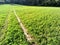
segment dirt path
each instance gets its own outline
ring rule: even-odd
[[[24,27],[23,23],[22,23],[20,18],[18,17],[16,12],[14,8],[13,10],[14,14],[16,17],[19,23],[21,28],[22,28],[23,31],[25,36],[26,36],[27,41],[30,42],[33,40],[32,36],[29,34],[26,28],[27,27]],[[30,45],[36,45],[35,42],[31,42],[33,43]]]

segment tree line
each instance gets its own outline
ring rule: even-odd
[[[39,5],[44,6],[60,6],[60,0],[5,0],[5,3],[12,3],[19,4],[30,5],[34,5],[41,6]]]
[[[12,3],[22,4],[29,5],[37,5],[40,6],[38,5],[45,6],[60,6],[60,0],[11,0]]]

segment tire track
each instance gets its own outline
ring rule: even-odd
[[[7,30],[8,24],[8,20],[10,11],[9,11],[4,24],[3,28],[1,29],[0,38],[0,43],[4,38],[5,34]]]
[[[24,27],[23,23],[22,23],[20,18],[18,17],[16,12],[14,8],[13,9],[14,15],[15,15],[19,23],[19,24],[22,29],[27,40],[27,41],[31,43],[30,45],[36,45],[35,42],[32,42],[33,39],[31,35],[29,34],[27,29],[25,28],[27,27]]]

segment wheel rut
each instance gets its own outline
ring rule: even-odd
[[[0,41],[4,39],[5,34],[7,30],[8,24],[8,20],[10,11],[9,11],[6,18],[5,23],[2,25],[4,25],[2,29],[1,30],[0,37]]]
[[[28,31],[21,21],[22,20],[18,17],[16,12],[14,8],[13,9],[14,15],[15,15],[19,23],[19,24],[22,29],[27,40],[27,41],[31,43],[30,45],[36,45],[35,42],[30,42],[34,39],[32,37],[28,32]]]

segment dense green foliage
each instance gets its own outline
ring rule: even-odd
[[[12,4],[13,3],[19,4],[30,5],[38,5],[49,6],[60,6],[60,0],[10,0]]]
[[[9,12],[8,18],[7,18],[7,22],[6,22],[8,24],[4,25],[5,26],[5,29],[4,29],[0,31],[1,36],[0,36],[0,45],[28,45],[28,43],[22,30],[20,27],[18,22],[14,14],[13,11],[10,10],[10,8],[6,8],[9,9],[8,13]],[[1,16],[4,16],[2,12]],[[3,19],[3,18],[0,18],[0,19]],[[10,7],[9,5],[8,7]],[[4,5],[7,6],[7,5]],[[3,7],[3,6],[2,7]],[[3,10],[3,9],[2,10]],[[3,11],[2,11],[3,12]],[[7,13],[7,12],[6,13]]]
[[[28,30],[28,31],[32,36],[33,37],[35,42],[39,45],[60,45],[60,8],[52,7],[38,7],[24,6],[19,6],[21,7],[18,6],[13,7],[16,9],[17,14],[21,19],[22,22]]]
[[[24,34],[15,16],[12,8],[14,8],[15,9],[17,14],[26,28],[28,29],[28,33],[31,34],[32,37],[34,42],[38,44],[36,45],[60,45],[60,8],[56,7],[36,7],[32,6],[34,7],[30,6],[22,6],[18,5],[17,7],[17,5],[15,6],[11,5],[13,6],[9,5],[4,5],[2,6],[1,4],[0,11],[0,45],[29,45],[29,43],[28,43]]]
[[[39,5],[46,6],[60,6],[60,0],[0,0],[0,4],[3,3],[8,3],[12,4],[10,3],[14,4],[18,4],[31,5],[37,5],[41,6]]]
[[[7,10],[5,9],[8,7],[4,8],[5,6],[0,5],[0,32],[3,27],[5,22],[5,18],[6,19],[8,12],[8,8]],[[1,10],[1,8],[2,8],[2,9]]]

